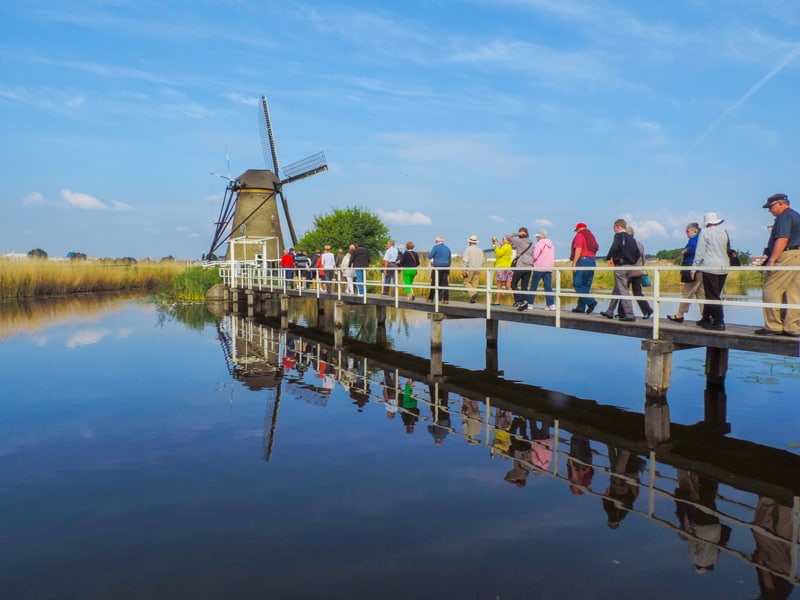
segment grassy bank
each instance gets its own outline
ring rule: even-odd
[[[142,291],[172,293],[174,280],[188,269],[186,263],[177,261],[167,261],[154,263],[142,262],[131,265],[120,265],[106,264],[94,261],[53,261],[34,259],[24,260],[0,259],[0,300],[64,296],[72,294],[123,291]]]

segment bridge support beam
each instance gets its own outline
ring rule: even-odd
[[[727,397],[725,389],[725,378],[727,371],[729,350],[725,348],[714,348],[708,347],[706,351],[705,371],[706,377],[706,387],[704,391],[704,422],[723,435],[730,432],[730,425],[727,421]]]
[[[379,328],[382,324],[385,327],[387,313],[386,306],[380,305],[376,305],[376,317]]]
[[[645,402],[644,420],[645,428],[645,437],[651,449],[655,449],[659,445],[669,441],[671,436],[670,429],[670,419],[669,406],[665,396],[657,397],[653,397],[647,396]]]
[[[647,360],[645,380],[646,396],[653,398],[665,398],[670,384],[671,372],[672,352],[680,347],[672,342],[657,340],[642,340],[642,349],[647,352]]]
[[[499,374],[498,351],[498,342],[499,322],[495,319],[486,319],[485,333],[486,337],[485,368],[488,373]]]
[[[431,324],[431,377],[440,377],[443,373],[442,348],[442,335],[443,329],[442,325],[444,318],[444,314],[440,313],[429,313],[429,317]]]
[[[341,349],[343,344],[343,316],[345,303],[341,301],[336,301],[334,304],[334,345],[336,349]]]
[[[279,308],[280,326],[282,330],[288,329],[288,325],[289,323],[288,319],[289,297],[284,294],[279,297]]]

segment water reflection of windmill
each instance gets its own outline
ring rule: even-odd
[[[284,189],[285,185],[327,170],[327,164],[324,152],[317,153],[280,169],[266,97],[262,96],[259,113],[261,141],[266,169],[249,169],[236,178],[226,177],[228,183],[208,255],[216,255],[220,247],[231,239],[240,237],[252,239],[272,238],[278,243],[267,244],[267,259],[278,259],[284,243],[278,206],[279,198],[293,246],[297,240]],[[260,249],[256,245],[246,247],[244,260],[253,260]]]

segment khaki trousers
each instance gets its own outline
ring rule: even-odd
[[[705,297],[704,288],[702,282],[702,277],[699,272],[695,274],[695,279],[684,283],[684,287],[682,293],[682,298],[693,299],[704,299]],[[703,303],[695,304],[691,304],[687,302],[679,304],[678,311],[681,315],[683,315],[688,312],[691,306],[697,306],[702,316]]]
[[[766,273],[762,297],[764,302],[773,303],[779,303],[800,304],[800,272],[794,271],[772,271]],[[774,331],[782,331],[789,334],[796,335],[800,334],[800,309],[787,309],[785,319],[781,319],[781,309],[771,308],[763,308],[765,328]],[[789,266],[800,268],[800,249],[796,250],[785,250],[776,261],[775,266]]]
[[[479,290],[480,271],[472,271],[469,270],[465,271],[466,275],[463,279],[464,285],[467,290],[471,296],[477,294]]]

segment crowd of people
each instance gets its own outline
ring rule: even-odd
[[[708,330],[723,332],[726,328],[721,299],[730,266],[739,264],[721,217],[715,211],[704,214],[702,225],[693,221],[686,226],[687,243],[682,252],[682,299],[677,312],[666,317],[674,323],[683,323],[692,303],[697,304],[702,317],[695,324]],[[763,205],[775,218],[764,254],[763,264],[768,267],[792,267],[796,269],[766,270],[762,301],[775,305],[763,309],[764,327],[757,329],[755,334],[800,337],[800,310],[781,308],[781,304],[800,305],[800,215],[792,208],[787,194],[774,194]],[[540,229],[531,240],[527,227],[520,227],[517,232],[506,234],[501,239],[493,238],[495,293],[493,305],[500,305],[505,292],[513,293],[513,308],[519,311],[533,308],[533,293],[543,287],[545,310],[556,310],[551,277],[555,266],[555,248],[546,230]],[[337,282],[347,294],[363,294],[367,269],[373,261],[369,251],[359,242],[334,255],[329,245],[309,258],[304,250],[287,249],[280,262],[291,285],[310,287],[316,283],[326,293],[332,293],[332,282]],[[647,287],[644,247],[624,218],[613,222],[613,239],[604,259],[610,267],[627,267],[614,270],[613,298],[600,316],[630,323],[636,321],[632,302],[635,297],[644,320],[652,316],[653,308],[643,297],[643,287]],[[599,304],[591,292],[600,247],[595,236],[585,223],[579,221],[574,228],[569,257],[573,270],[573,288],[579,296],[572,313],[592,314]],[[415,301],[414,285],[421,259],[410,240],[402,250],[390,239],[382,256],[382,294],[389,296],[400,274],[407,300]],[[426,257],[432,270],[427,302],[433,302],[437,293],[439,303],[448,304],[450,299],[449,283],[453,254],[440,235]],[[462,277],[469,304],[479,299],[481,273],[486,259],[477,235],[470,235],[462,255]]]

